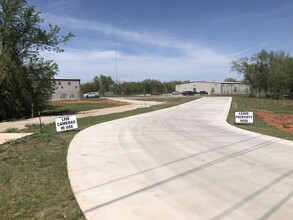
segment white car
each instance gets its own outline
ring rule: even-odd
[[[83,94],[83,97],[86,98],[100,98],[99,93],[97,92],[91,92]]]

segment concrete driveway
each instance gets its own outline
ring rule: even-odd
[[[113,121],[93,126],[78,133],[70,144],[68,154],[68,171],[73,191],[82,210],[88,219],[130,220],[137,219],[153,220],[208,219],[248,219],[292,219],[293,213],[293,142],[258,134],[235,128],[225,122],[232,98],[224,97],[206,97],[180,106],[136,116]]]

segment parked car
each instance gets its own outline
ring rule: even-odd
[[[204,91],[200,91],[199,94],[202,95],[208,95],[208,92]]]
[[[191,91],[183,91],[181,94],[184,96],[191,96],[195,94]]]
[[[100,98],[99,93],[97,92],[89,92],[82,95],[84,96],[82,97],[87,98]]]

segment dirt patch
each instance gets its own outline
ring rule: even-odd
[[[289,107],[293,107],[293,102],[291,101],[281,101],[280,105],[281,104],[283,106]]]
[[[277,128],[283,131],[285,131],[293,134],[293,115],[291,114],[277,114],[265,112],[256,112],[257,115],[268,124]]]
[[[122,105],[126,105],[130,104],[126,102],[111,100],[106,99],[102,100],[65,100],[55,101],[51,101],[51,103],[67,104],[71,105],[69,104],[113,104]]]

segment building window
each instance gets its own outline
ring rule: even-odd
[[[72,82],[68,81],[68,85],[71,85],[71,83]]]
[[[61,81],[60,82],[59,80],[58,85],[61,85]]]

